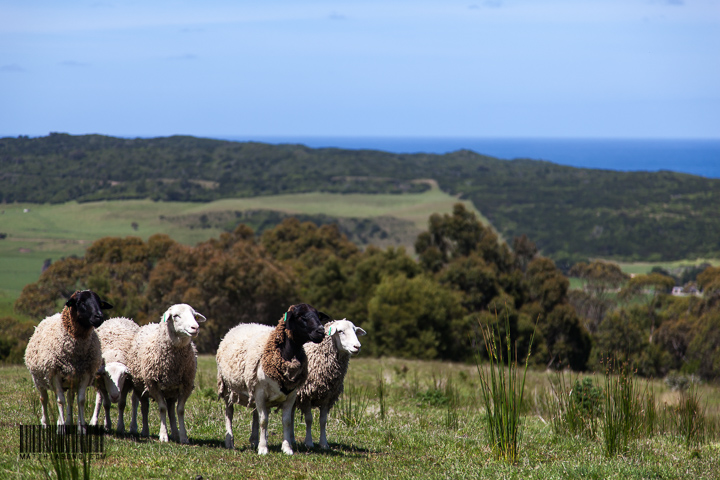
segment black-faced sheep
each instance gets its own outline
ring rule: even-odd
[[[225,444],[227,448],[234,449],[234,439],[232,431],[232,421],[235,403],[255,408],[250,443],[258,448],[258,454],[268,454],[267,439],[268,412],[271,407],[282,407],[283,438],[282,451],[290,456],[293,452],[291,442],[291,417],[297,389],[306,379],[308,374],[308,365],[303,345],[310,341],[317,343],[321,341],[325,334],[321,321],[330,318],[306,303],[291,306],[276,327],[256,324],[241,324],[231,329],[222,340],[216,355],[218,374],[218,394],[225,402],[226,435]]]
[[[317,344],[308,343],[304,347],[308,360],[308,366],[309,374],[306,382],[298,389],[295,407],[303,412],[306,424],[306,431],[305,444],[309,448],[313,447],[311,427],[312,423],[312,408],[320,408],[320,436],[319,443],[322,448],[329,448],[326,436],[326,426],[328,413],[343,392],[344,388],[344,379],[346,375],[351,355],[358,353],[361,347],[358,337],[367,334],[362,328],[356,326],[350,321],[344,319],[326,323],[325,328],[327,335],[321,343]]]
[[[162,442],[168,442],[166,414],[169,418],[173,440],[189,444],[184,421],[184,406],[194,387],[194,382],[197,365],[197,353],[192,338],[198,335],[199,327],[198,322],[205,322],[205,317],[186,304],[177,304],[170,307],[164,314],[160,323],[146,325],[140,328],[134,338],[128,361],[128,366],[132,380],[135,394],[140,400],[143,419],[142,436],[148,436],[148,401],[151,396],[158,404],[161,425],[158,439]],[[133,415],[130,429],[131,433],[137,433],[136,406],[135,395],[133,401]],[[176,423],[175,410],[176,401],[179,430]]]
[[[47,405],[47,390],[51,389],[55,391],[59,410],[58,425],[71,425],[73,397],[77,393],[78,403],[78,426],[83,427],[85,423],[84,412],[86,389],[102,365],[102,359],[100,341],[95,331],[103,322],[103,310],[113,308],[110,304],[101,300],[97,294],[89,290],[74,292],[61,312],[46,318],[37,326],[28,343],[25,354],[25,363],[40,394],[42,406],[41,425],[47,425],[48,416]]]

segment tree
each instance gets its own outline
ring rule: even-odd
[[[708,267],[701,273],[697,277],[698,286],[703,290],[703,297],[708,305],[714,307],[720,305],[720,267]]]
[[[157,263],[150,276],[147,290],[148,314],[151,318],[159,318],[167,307],[176,303],[188,303],[209,319],[201,328],[201,333],[196,342],[200,352],[214,352],[225,333],[234,326],[240,323],[254,322],[274,325],[290,305],[299,301],[296,288],[296,279],[293,271],[275,262],[256,241],[250,229],[242,225],[233,232],[221,234],[220,238],[201,243],[194,247],[175,245],[170,248],[164,258]]]
[[[372,353],[379,356],[383,355],[425,359],[463,359],[469,354],[471,332],[463,320],[463,311],[458,294],[439,285],[429,277],[422,275],[409,279],[402,275],[383,277],[368,305],[368,317],[369,333],[375,337],[375,344]]]
[[[535,244],[524,234],[519,237],[514,237],[512,249],[515,255],[515,264],[524,273],[529,263],[538,255],[538,250]]]
[[[437,272],[453,259],[469,255],[475,253],[489,264],[494,264],[503,272],[508,270],[511,264],[511,253],[506,244],[500,243],[496,234],[488,227],[483,226],[474,213],[467,210],[463,204],[459,203],[454,205],[452,215],[446,215],[433,214],[430,218],[428,224],[428,231],[421,233],[415,243],[415,249],[421,264],[428,271]]]
[[[616,304],[611,297],[611,293],[615,292],[629,277],[627,274],[623,273],[617,264],[596,260],[590,263],[580,262],[574,265],[570,270],[570,275],[583,279],[585,283],[584,288],[584,294],[574,294],[571,300],[576,309],[582,314],[586,321],[586,327],[590,333],[595,333],[606,313]]]
[[[658,273],[652,273],[644,275],[638,275],[630,279],[620,292],[620,297],[625,299],[633,297],[646,297],[645,302],[649,326],[649,343],[653,343],[653,337],[657,324],[657,318],[656,311],[660,306],[660,298],[670,292],[675,283],[672,277]]]

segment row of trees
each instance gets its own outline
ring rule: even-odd
[[[428,230],[419,236],[416,243],[417,261],[400,248],[380,249],[372,246],[363,251],[340,233],[336,225],[317,225],[290,218],[257,238],[249,228],[240,224],[233,232],[194,246],[181,245],[164,235],[154,235],[146,242],[139,238],[103,238],[91,244],[83,258],[69,258],[53,263],[36,282],[25,287],[15,306],[17,311],[38,319],[53,313],[75,289],[91,288],[116,306],[112,314],[132,317],[141,324],[157,320],[171,303],[189,303],[208,318],[197,341],[200,352],[213,352],[228,329],[240,322],[276,323],[290,303],[307,302],[337,318],[347,317],[368,331],[364,350],[372,354],[428,359],[469,360],[482,348],[478,348],[478,324],[492,322],[507,315],[518,343],[518,354],[523,355],[536,324],[538,332],[532,358],[535,364],[584,368],[590,351],[590,338],[567,298],[568,281],[549,259],[538,256],[536,247],[525,237],[516,240],[513,251],[459,203],[451,214],[431,216]]]
[[[91,288],[116,306],[111,314],[131,317],[141,324],[157,321],[170,304],[187,302],[208,318],[197,341],[200,352],[213,353],[226,331],[242,321],[275,324],[291,303],[306,302],[336,318],[348,318],[368,331],[363,351],[370,355],[469,361],[485,350],[478,327],[508,318],[518,357],[526,355],[534,331],[531,362],[545,368],[601,369],[606,355],[631,362],[643,376],[662,376],[675,369],[715,379],[720,368],[720,268],[708,268],[696,279],[705,296],[673,297],[667,294],[675,281],[659,272],[630,278],[614,264],[597,261],[577,264],[572,273],[586,281],[583,289],[569,291],[569,281],[550,259],[540,256],[534,244],[525,236],[514,239],[512,250],[459,203],[451,214],[430,216],[428,227],[416,240],[417,260],[400,248],[358,248],[332,224],[320,226],[290,218],[258,237],[247,225],[195,246],[180,245],[165,235],[154,235],[146,241],[136,237],[100,239],[91,245],[83,258],[69,258],[53,263],[36,282],[25,287],[15,306],[17,311],[37,319],[56,312],[75,289]],[[32,325],[3,318],[4,331],[0,336],[0,355],[11,361],[19,361]]]
[[[662,377],[673,371],[697,375],[705,379],[716,379],[720,373],[720,268],[708,266],[696,277],[696,286],[703,295],[692,294],[675,296],[669,294],[677,281],[672,276],[654,271],[648,274],[631,277],[623,273],[616,264],[600,261],[576,264],[571,270],[572,275],[582,278],[585,282],[584,289],[570,292],[569,299],[584,320],[584,326],[593,336],[593,349],[588,364],[589,368],[600,368],[604,357],[609,355],[623,362],[628,362],[642,375],[650,377]]]

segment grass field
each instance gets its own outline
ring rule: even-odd
[[[199,228],[191,229],[166,218],[207,214],[215,212],[229,212],[262,209],[274,210],[290,214],[323,214],[336,217],[351,217],[370,218],[388,216],[412,222],[418,233],[427,227],[428,217],[433,213],[450,213],[457,199],[444,193],[434,185],[432,189],[421,194],[385,195],[350,194],[346,195],[317,193],[220,200],[208,203],[156,202],[144,200],[81,203],[72,202],[57,205],[13,204],[3,205],[0,217],[0,233],[7,233],[7,238],[0,240],[0,314],[4,309],[3,304],[18,297],[24,285],[37,281],[46,258],[54,260],[73,255],[82,256],[86,248],[96,239],[107,236],[139,236],[145,240],[154,233],[164,233],[181,243],[191,245],[220,235],[223,231],[218,228]],[[466,207],[479,214],[470,202],[464,201]]]
[[[696,259],[694,260],[682,260],[671,262],[617,262],[623,272],[630,274],[646,274],[650,272],[654,266],[658,266],[668,271],[676,268],[696,266],[707,262],[714,266],[720,265],[720,259]]]
[[[346,383],[346,399],[331,411],[328,426],[329,451],[299,447],[291,458],[279,452],[282,434],[278,412],[271,413],[269,432],[270,455],[261,457],[248,445],[250,410],[237,406],[234,424],[236,451],[223,449],[224,427],[222,404],[215,397],[215,358],[204,356],[200,358],[195,390],[187,405],[186,418],[191,445],[162,444],[157,441],[159,426],[156,405],[150,405],[150,439],[113,435],[106,437],[105,458],[91,461],[92,478],[169,478],[202,479],[241,478],[253,479],[356,478],[510,478],[527,479],[592,478],[600,479],[681,478],[706,479],[719,478],[720,448],[716,434],[699,447],[685,448],[681,439],[668,434],[634,440],[625,454],[607,458],[603,453],[601,439],[554,434],[549,415],[540,408],[551,377],[546,372],[530,372],[525,396],[528,400],[518,463],[513,466],[494,460],[486,441],[484,414],[479,405],[478,373],[475,366],[393,359],[353,359]],[[18,459],[18,424],[38,424],[39,401],[26,369],[20,366],[0,367],[0,478],[44,478],[44,471],[52,468],[48,460]],[[717,388],[702,385],[700,392],[708,410],[717,416],[720,400]],[[660,382],[652,383],[657,398],[660,403],[677,403],[677,395]],[[296,437],[302,441],[304,430],[298,414],[295,427]],[[457,401],[448,403],[449,391],[455,392]],[[354,412],[348,408],[347,398],[354,399]],[[317,421],[313,433],[317,443]],[[380,397],[379,381],[384,387]]]

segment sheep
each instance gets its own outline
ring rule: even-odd
[[[137,332],[134,338],[128,359],[128,367],[132,380],[134,392],[133,401],[133,411],[130,433],[137,433],[137,401],[141,403],[143,422],[141,436],[148,436],[148,401],[151,396],[158,404],[160,420],[159,441],[168,443],[168,433],[166,419],[166,412],[169,417],[172,439],[184,444],[189,443],[184,423],[184,406],[194,387],[194,382],[197,366],[197,352],[192,339],[198,335],[199,323],[207,319],[187,304],[177,304],[172,306],[163,314],[161,322],[143,326]],[[177,417],[179,421],[179,433],[175,415],[175,402],[177,402]]]
[[[112,305],[104,301],[95,293],[89,290],[73,292],[62,311],[41,321],[28,342],[25,353],[25,363],[30,372],[35,386],[39,390],[42,406],[41,424],[47,426],[48,416],[47,403],[48,399],[47,390],[53,389],[56,395],[59,413],[57,422],[58,426],[72,426],[72,406],[75,392],[78,400],[78,426],[84,430],[85,424],[84,412],[86,389],[102,365],[101,344],[94,327],[100,327],[104,319],[102,310],[112,309]]]
[[[257,448],[260,455],[268,454],[267,439],[268,412],[271,407],[282,407],[283,438],[282,451],[292,456],[291,431],[290,421],[298,387],[304,382],[308,374],[307,358],[302,346],[309,341],[319,343],[324,338],[324,330],[320,320],[330,320],[327,315],[306,304],[298,304],[290,307],[276,327],[257,324],[241,324],[231,329],[221,341],[216,355],[217,365],[218,395],[225,401],[226,448],[234,449],[234,440],[232,429],[232,421],[235,403],[250,407],[255,406],[250,441],[251,445]]]
[[[132,383],[127,365],[129,353],[133,343],[133,339],[140,327],[133,320],[122,317],[116,317],[105,321],[96,331],[100,340],[104,364],[98,372],[95,382],[97,391],[95,408],[90,424],[96,426],[102,403],[105,411],[105,428],[111,431],[112,425],[110,414],[110,403],[118,403],[118,414],[117,433],[125,433],[124,414],[127,394],[132,388]]]
[[[344,379],[347,372],[350,356],[359,352],[361,345],[357,337],[365,335],[366,331],[346,319],[342,319],[325,324],[326,337],[320,344],[305,344],[304,349],[308,359],[309,374],[306,382],[298,389],[295,408],[303,412],[306,423],[306,433],[305,444],[308,448],[312,448],[313,444],[311,428],[312,424],[312,408],[320,408],[320,447],[324,449],[329,447],[326,437],[326,426],[328,413],[344,390]],[[291,439],[294,443],[294,434]]]

